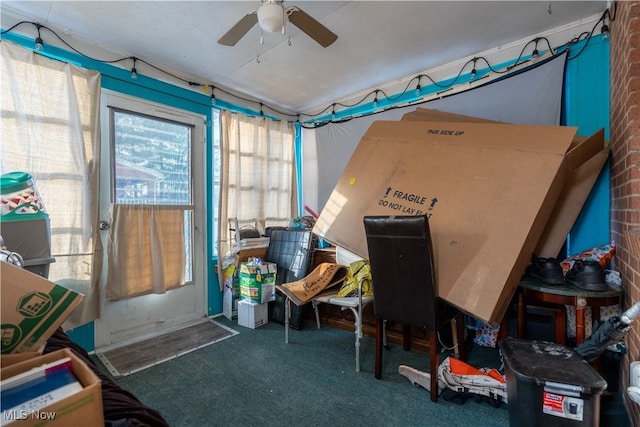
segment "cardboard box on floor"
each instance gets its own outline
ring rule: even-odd
[[[80,303],[85,296],[52,282],[26,270],[5,262],[0,262],[0,291],[2,296],[0,313],[2,328],[1,354],[29,352],[40,352],[46,341]]]
[[[255,329],[268,323],[268,303],[256,303],[245,300],[240,300],[238,303],[238,325],[250,328]]]
[[[580,164],[604,150],[603,134],[599,133],[572,146],[576,128],[553,126],[526,126],[480,121],[473,123],[454,120],[428,121],[379,121],[372,124],[359,143],[315,225],[314,233],[364,258],[368,256],[362,218],[367,215],[429,215],[434,246],[439,296],[471,315],[489,324],[499,323],[507,309],[511,298],[570,175]]]
[[[244,249],[239,250],[235,253],[233,262],[226,266],[223,270],[223,315],[230,320],[236,318],[238,314],[237,302],[240,296],[240,290],[238,277],[239,267],[241,263],[245,262],[250,258],[265,258],[268,250],[267,246]]]
[[[72,372],[83,387],[83,389],[55,403],[49,405],[35,412],[25,411],[10,412],[8,416],[15,420],[6,424],[9,419],[3,419],[3,425],[24,427],[29,426],[66,427],[70,426],[99,427],[104,426],[103,404],[102,400],[101,381],[89,367],[69,349],[63,349],[33,358],[0,369],[0,378],[4,380],[36,367],[67,357],[71,358],[72,366]]]

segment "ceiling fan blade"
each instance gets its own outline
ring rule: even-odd
[[[258,23],[257,11],[255,10],[250,12],[242,18],[226,33],[218,40],[218,43],[223,45],[230,46],[234,46],[254,25]]]
[[[287,14],[291,23],[297,27],[322,46],[326,48],[327,47],[337,40],[338,36],[331,31],[330,30],[308,14],[297,7],[293,6],[287,9]]]

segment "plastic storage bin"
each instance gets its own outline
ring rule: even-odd
[[[27,214],[37,212],[46,212],[45,208],[35,183],[30,174],[23,172],[15,171],[0,176],[0,215],[3,216],[10,213],[18,214],[23,213]]]
[[[11,172],[0,176],[0,233],[8,250],[20,254],[24,261],[24,268],[35,273],[47,278],[50,264],[55,261],[51,253],[51,241],[50,220],[34,181],[30,174],[23,172]]]
[[[18,215],[8,214],[0,217],[0,232],[8,249],[21,255],[25,260],[30,259],[45,259],[51,257],[51,244],[50,221],[48,215],[40,213]]]
[[[507,387],[509,419],[510,426],[516,427],[539,426],[551,427],[562,426],[598,426],[600,417],[600,397],[608,384],[593,367],[570,348],[550,342],[513,339],[500,341],[499,346],[503,354]]]

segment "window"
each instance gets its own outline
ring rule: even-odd
[[[221,118],[221,178],[220,197],[223,202],[220,206],[218,252],[222,257],[231,251],[234,240],[234,236],[229,227],[229,221],[236,219],[240,228],[247,225],[256,226],[260,232],[271,226],[286,226],[296,210],[295,160],[294,149],[294,129],[290,122],[272,120],[261,117],[250,117],[224,111]]]
[[[192,164],[191,149],[193,126],[114,108],[112,112],[113,137],[112,186],[114,204],[121,205],[171,206],[183,208],[184,240],[184,280],[187,284],[193,280],[193,246],[192,242],[193,200],[191,177]]]

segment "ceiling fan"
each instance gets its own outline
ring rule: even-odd
[[[272,32],[276,32],[280,31],[284,34],[287,20],[304,32],[323,47],[327,47],[333,43],[339,37],[308,14],[296,6],[284,7],[283,0],[263,0],[263,4],[258,8],[249,12],[243,17],[226,33],[218,40],[218,43],[227,46],[234,46],[257,22],[263,31]]]

